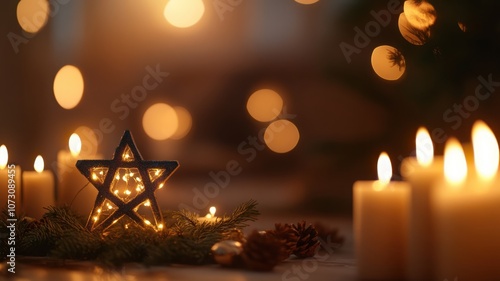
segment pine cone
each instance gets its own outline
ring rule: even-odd
[[[313,257],[315,254],[317,247],[320,245],[317,232],[311,224],[306,227],[306,222],[302,221],[295,225],[294,223],[293,228],[299,233],[299,238],[297,242],[295,251],[293,252],[298,258],[302,258]]]
[[[246,239],[245,236],[241,230],[241,229],[234,228],[224,233],[223,239],[221,240],[230,240],[237,241],[243,244],[246,243]]]
[[[337,228],[330,228],[325,225],[321,223],[318,222],[314,224],[314,227],[318,233],[318,237],[319,237],[325,242],[329,245],[335,245],[339,248],[343,245],[344,241],[344,237],[340,235],[339,236],[339,232]]]
[[[283,245],[284,250],[283,255],[281,259],[282,261],[290,257],[291,254],[295,251],[297,243],[299,239],[299,233],[289,224],[285,224],[275,223],[275,229],[269,232],[272,234],[279,240],[280,240]]]
[[[242,257],[246,267],[252,270],[263,271],[271,271],[281,260],[283,253],[283,247],[279,240],[275,238],[275,236],[265,232],[253,231],[248,237],[246,242],[243,246],[243,250]]]

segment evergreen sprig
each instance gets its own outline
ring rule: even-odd
[[[105,266],[114,267],[130,262],[137,262],[147,265],[170,264],[174,263],[183,264],[202,264],[210,261],[210,248],[224,237],[224,233],[233,229],[240,229],[248,225],[248,222],[256,220],[259,214],[256,201],[251,200],[242,204],[234,210],[232,214],[219,218],[215,221],[198,221],[199,215],[185,210],[175,211],[164,211],[165,225],[165,230],[157,232],[152,229],[144,229],[137,225],[124,222],[115,224],[104,233],[91,232],[85,228],[85,221],[67,207],[49,207],[43,217],[38,221],[25,217],[20,217],[16,226],[16,254],[34,256],[46,256],[63,259],[84,260],[93,260]],[[7,235],[6,214],[2,214],[2,220],[0,226],[0,235]],[[8,250],[7,242],[2,242],[0,250],[3,258]]]

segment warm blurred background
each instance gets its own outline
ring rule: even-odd
[[[68,149],[68,138],[77,129],[84,143],[84,152],[110,158],[124,130],[131,129],[143,158],[151,160],[179,160],[181,167],[168,182],[168,188],[157,192],[163,208],[177,208],[180,202],[205,212],[213,204],[224,210],[251,198],[257,199],[263,208],[278,211],[351,214],[351,187],[356,179],[375,179],[377,155],[384,149],[391,156],[396,180],[400,161],[414,152],[414,136],[418,126],[425,125],[433,136],[438,153],[442,153],[444,137],[453,135],[468,143],[471,125],[477,118],[486,121],[496,133],[500,133],[500,121],[497,117],[500,101],[500,1],[447,1],[275,0],[118,0],[96,1],[70,0],[7,0],[0,3],[0,84],[0,143],[8,146],[9,160],[31,171],[36,155],[43,155],[47,168],[55,171],[58,150]],[[203,189],[214,181],[211,173],[219,174],[235,161],[242,172],[231,177],[227,187],[208,192]],[[198,198],[203,193],[209,202]]]

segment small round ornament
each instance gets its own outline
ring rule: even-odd
[[[223,266],[232,267],[238,266],[241,262],[240,261],[240,255],[243,250],[242,245],[240,242],[232,240],[224,240],[213,245],[211,249],[214,258],[217,263]]]

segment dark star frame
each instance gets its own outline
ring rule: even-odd
[[[151,226],[134,210],[149,199],[155,221],[154,227],[158,230],[162,228],[163,224],[163,218],[157,203],[154,193],[160,184],[164,183],[179,166],[178,161],[145,161],[137,149],[131,133],[128,130],[124,132],[119,145],[116,149],[112,160],[78,160],[76,166],[81,173],[93,184],[98,191],[94,206],[88,219],[86,227],[92,231],[98,230],[103,231],[125,215],[143,227]],[[137,168],[144,186],[144,190],[138,194],[134,198],[127,202],[116,196],[111,190],[116,171],[121,168]],[[98,223],[92,219],[99,213],[98,210],[102,206],[106,199],[116,205],[116,209],[106,218],[101,222]],[[103,181],[98,181],[92,178],[96,169],[108,169]],[[152,180],[149,175],[149,170],[165,170],[158,177]],[[124,159],[125,150],[132,155],[131,160]]]

